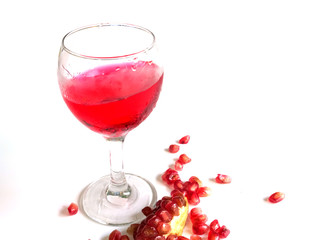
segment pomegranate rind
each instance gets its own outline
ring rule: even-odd
[[[174,216],[170,223],[171,227],[171,231],[167,234],[163,236],[174,235],[181,236],[183,232],[188,216],[189,207],[187,199],[185,199],[186,201],[186,205],[181,207],[180,210],[179,214],[178,216]]]

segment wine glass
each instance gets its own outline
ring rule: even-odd
[[[59,54],[58,73],[58,81],[62,96],[69,109],[80,122],[93,131],[103,136],[109,145],[110,174],[99,179],[86,187],[81,198],[82,209],[92,219],[100,223],[115,225],[127,224],[140,220],[143,216],[141,209],[146,206],[154,205],[157,199],[156,189],[148,180],[133,174],[124,173],[123,166],[123,143],[128,132],[138,126],[151,113],[157,102],[163,81],[163,68],[159,58],[154,35],[150,30],[139,26],[128,24],[113,24],[105,23],[81,27],[66,34],[63,38]]]

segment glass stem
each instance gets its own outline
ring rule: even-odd
[[[106,190],[107,200],[112,203],[119,205],[124,203],[122,202],[128,199],[131,193],[131,189],[127,182],[123,168],[123,147],[125,136],[122,137],[106,139],[108,143],[109,147],[110,174],[110,182]]]

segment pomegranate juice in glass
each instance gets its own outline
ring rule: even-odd
[[[78,120],[91,130],[102,135],[106,140],[109,146],[110,155],[110,174],[99,179],[88,186],[82,196],[82,208],[91,219],[104,224],[118,225],[131,223],[142,218],[141,209],[148,205],[153,205],[157,199],[155,188],[149,181],[133,174],[124,173],[123,168],[122,149],[125,138],[128,132],[139,125],[151,113],[157,102],[163,81],[163,68],[159,59],[154,34],[148,29],[138,26],[127,24],[98,24],[80,28],[70,32],[64,36],[59,54],[58,73],[59,86],[64,100],[70,110]]]

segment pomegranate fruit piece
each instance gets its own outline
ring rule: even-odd
[[[269,196],[268,201],[269,199],[269,202],[273,203],[277,203],[281,201],[285,198],[285,194],[281,192],[277,192],[273,193],[273,194]]]
[[[179,140],[180,145],[181,144],[187,144],[189,142],[190,138],[190,137],[191,136],[187,135],[183,137]]]
[[[67,209],[69,214],[69,215],[73,215],[77,214],[78,210],[78,205],[74,203],[71,203]]]
[[[215,179],[216,182],[222,184],[226,184],[231,183],[231,177],[227,175],[222,174],[218,174],[216,178]]]
[[[133,235],[137,228],[138,228],[139,224],[132,224],[127,228],[127,232],[129,235]]]
[[[177,153],[178,152],[180,148],[179,145],[173,144],[172,143],[169,147],[168,151],[171,153]]]
[[[192,230],[193,234],[202,235],[208,232],[209,228],[209,226],[203,223],[199,222],[192,225]]]

